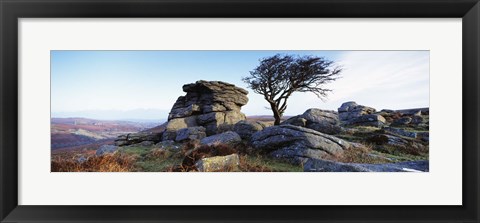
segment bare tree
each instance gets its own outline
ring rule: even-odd
[[[265,99],[269,104],[275,119],[275,125],[279,125],[282,117],[287,107],[287,101],[293,92],[313,92],[318,97],[323,100],[331,90],[324,88],[324,85],[337,79],[341,73],[342,69],[334,64],[334,62],[321,57],[309,56],[277,55],[270,57],[261,59],[259,65],[253,71],[249,71],[251,75],[242,79],[254,92],[263,95]]]

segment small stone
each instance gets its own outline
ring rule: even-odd
[[[96,150],[96,154],[97,156],[101,156],[107,154],[116,152],[118,149],[118,147],[113,145],[103,145],[99,147],[100,148]]]
[[[230,154],[232,155],[222,156],[217,156],[200,159],[201,160],[197,161],[195,165],[198,171],[203,172],[224,172],[237,171],[239,166],[239,156],[236,154]]]
[[[83,163],[88,160],[87,159],[85,156],[79,156],[81,157],[77,158],[77,162],[79,163]]]

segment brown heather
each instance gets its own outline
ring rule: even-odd
[[[134,164],[136,160],[135,156],[123,154],[116,153],[114,154],[108,154],[101,156],[91,156],[87,158],[85,162],[79,162],[73,157],[69,159],[61,158],[56,158],[51,161],[51,171],[54,172],[127,172],[134,171]]]

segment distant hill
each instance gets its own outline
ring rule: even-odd
[[[109,121],[80,118],[51,118],[51,149],[70,148],[81,146],[86,146],[103,142],[108,142],[120,135],[128,133],[137,132],[157,126],[160,123],[123,121]]]
[[[80,117],[99,120],[124,120],[138,122],[142,122],[146,120],[150,120],[167,119],[169,110],[151,109],[143,109],[121,110],[110,109],[108,110],[90,110],[67,112],[57,112],[53,111],[51,116],[59,118]],[[139,120],[134,117],[142,117],[143,120]]]
[[[258,121],[269,122],[273,122],[275,120],[272,115],[255,115],[253,116],[247,116],[246,118],[247,120]],[[285,120],[293,116],[284,116],[283,115],[282,120]]]
[[[163,132],[165,130],[168,123],[169,122],[166,122],[162,124],[154,127],[152,128],[151,128],[141,131],[144,132],[159,133]]]

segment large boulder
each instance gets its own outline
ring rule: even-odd
[[[172,119],[167,123],[166,130],[169,131],[176,131],[185,128],[191,127],[198,126],[196,117],[185,117],[183,118],[178,118]]]
[[[179,142],[191,140],[200,140],[206,137],[205,128],[201,126],[195,126],[197,127],[193,127],[185,128],[181,129],[176,132],[176,137],[175,141]]]
[[[390,127],[385,127],[382,129],[388,132],[403,136],[411,138],[417,138],[417,132],[409,131],[405,130],[405,129]]]
[[[291,117],[290,118],[286,120],[281,123],[283,125],[293,125],[297,126],[304,127],[307,125],[307,121],[306,119],[301,116],[303,115],[299,115]]]
[[[374,164],[347,163],[315,159],[308,159],[303,166],[305,172],[429,172],[429,161],[427,160],[402,162],[396,163]]]
[[[323,133],[330,134],[336,134],[340,133],[343,129],[338,125],[340,124],[338,114],[337,112],[333,111],[317,109],[318,108],[311,108],[306,111],[301,115],[295,116],[288,119],[281,123],[283,125],[287,124],[292,125],[309,128]]]
[[[243,120],[241,121],[236,123],[233,128],[233,131],[240,135],[241,138],[249,140],[253,134],[264,129],[265,128],[272,125],[259,121],[251,121]]]
[[[355,119],[361,116],[375,113],[377,111],[373,108],[361,105],[359,105],[355,102],[351,101],[352,102],[346,102],[342,104],[340,108],[338,108],[339,117],[340,121],[349,123],[350,120]]]
[[[162,133],[150,132],[140,132],[136,133],[132,133],[118,136],[115,140],[115,145],[118,146],[123,146],[135,144],[140,143],[144,141],[150,141],[154,143],[156,143],[162,140]]]
[[[290,125],[280,125],[266,128],[252,135],[251,143],[254,148],[266,153],[268,153],[275,158],[284,159],[293,163],[299,163],[303,162],[305,158],[326,159],[339,157],[343,154],[344,150],[351,146],[349,142],[336,137],[303,127]]]
[[[237,143],[241,141],[241,139],[240,135],[235,132],[231,131],[228,131],[226,132],[210,136],[207,137],[202,139],[200,142],[201,145],[212,145],[217,143],[224,144],[232,144]]]
[[[203,158],[196,162],[195,166],[199,172],[227,172],[234,171],[238,170],[239,166],[239,156],[236,154],[230,154],[232,155],[222,156],[218,156]]]
[[[194,127],[198,126],[196,117],[195,116],[192,116],[188,117],[171,119],[166,125],[166,129],[163,134],[162,139],[162,140],[166,141],[167,140],[175,140],[177,131],[186,128]]]
[[[348,125],[360,126],[364,126],[381,127],[385,125],[386,121],[386,120],[383,116],[376,114],[367,114],[369,115],[364,115],[351,119],[348,121]]]
[[[168,119],[167,132],[170,132],[165,135],[164,140],[170,140],[176,138],[175,132],[183,128],[198,126],[202,126],[206,128],[206,135],[212,135],[217,134],[222,126],[232,126],[238,122],[246,118],[244,114],[240,112],[241,107],[248,102],[247,91],[232,84],[219,81],[207,81],[201,80],[194,83],[184,85],[183,90],[187,94],[184,96],[180,96],[175,103],[170,111]]]
[[[342,104],[340,108],[338,108],[338,112],[341,113],[349,112],[354,110],[354,109],[359,106],[358,105],[356,102],[352,101],[348,102],[346,102]]]
[[[303,117],[308,121],[306,122],[318,123],[322,123],[337,124],[339,121],[338,113],[334,111],[324,110],[319,109],[315,108],[312,108],[305,111],[302,116]]]

